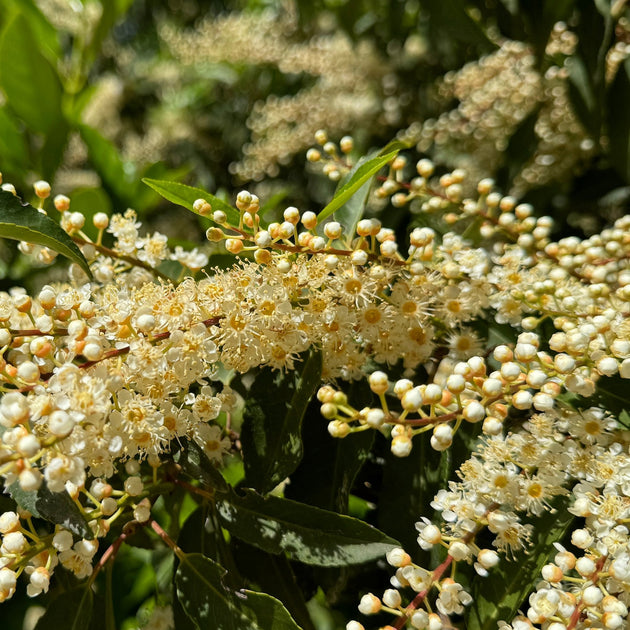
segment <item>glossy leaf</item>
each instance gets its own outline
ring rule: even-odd
[[[268,595],[247,590],[232,591],[222,582],[226,572],[220,565],[200,554],[186,554],[182,559],[176,573],[175,581],[178,599],[188,616],[201,628],[211,628],[215,630],[300,630],[280,601]]]
[[[38,211],[28,204],[21,203],[18,197],[7,191],[0,191],[0,238],[7,238],[24,241],[47,247],[58,252],[79,265],[91,279],[92,275],[87,262],[79,249],[66,232],[54,220]]]
[[[344,439],[332,438],[327,429],[327,424],[321,417],[320,404],[316,399],[308,408],[303,422],[302,439],[304,446],[304,454],[299,466],[291,475],[290,482],[285,489],[285,497],[324,509],[342,513],[348,513],[348,500],[357,475],[368,458],[375,437],[376,431],[365,431],[353,434]],[[352,383],[348,392],[349,399],[362,405],[368,404],[373,395],[365,380]]]
[[[66,630],[84,630],[89,627],[93,608],[93,595],[91,587],[84,585],[65,592],[57,597],[48,605],[44,614],[38,621],[35,630],[49,630],[54,627]]]
[[[38,43],[33,34],[27,18],[19,14],[6,25],[0,41],[0,83],[6,95],[10,107],[33,131],[48,133],[63,120],[61,105],[62,89],[58,75],[50,63],[39,50]]]
[[[145,178],[141,180],[166,199],[189,210],[198,214],[193,207],[194,202],[200,198],[206,200],[212,207],[213,211],[221,210],[227,215],[229,223],[233,225],[238,225],[239,221],[239,211],[220,199],[200,189],[175,182]]]
[[[320,566],[342,566],[370,561],[381,557],[398,543],[375,528],[357,519],[274,496],[263,497],[252,491],[246,491],[244,496],[232,495],[228,498],[217,502],[217,510],[223,527],[242,540],[271,553],[289,553],[293,559],[309,564]]]
[[[319,224],[348,202],[351,197],[383,167],[396,157],[400,149],[396,149],[384,155],[379,155],[364,162],[344,184],[339,187],[330,203],[319,213],[318,219]]]
[[[247,484],[263,493],[270,491],[294,471],[302,458],[303,448],[301,437],[302,420],[309,402],[320,384],[322,367],[321,353],[313,352],[306,359],[301,368],[285,373],[280,371],[262,370],[254,382],[247,397],[241,436]]]
[[[526,552],[519,552],[512,561],[503,558],[498,566],[490,570],[489,577],[476,579],[472,583],[473,603],[467,612],[466,630],[495,630],[499,620],[511,621],[540,578],[540,571],[555,551],[552,543],[561,541],[576,517],[567,511],[566,501],[561,501],[557,511],[547,512],[534,523],[536,534],[535,543]]]
[[[79,536],[89,539],[93,539],[93,533],[86,519],[78,507],[65,490],[61,492],[51,492],[44,481],[38,491],[26,491],[21,489],[18,482],[14,482],[9,488],[9,493],[20,507],[27,510],[36,517],[45,519],[55,524],[61,525]]]
[[[230,543],[230,549],[239,573],[251,583],[255,584],[264,592],[280,600],[287,609],[295,621],[305,630],[316,630],[307,607],[304,594],[297,580],[290,561],[283,555],[274,555],[263,551],[232,536]],[[327,569],[334,572],[339,573],[337,569]]]
[[[190,477],[203,483],[205,490],[226,493],[229,487],[219,471],[204,453],[202,448],[193,440],[187,440],[180,451],[175,455],[174,459]]]

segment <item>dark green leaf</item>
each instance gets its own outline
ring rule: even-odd
[[[187,440],[181,450],[175,455],[174,459],[182,468],[184,472],[194,479],[199,480],[207,491],[215,491],[219,493],[224,493],[228,491],[229,487],[221,474],[205,454],[200,446],[193,440]]]
[[[320,566],[341,566],[366,562],[381,557],[398,543],[373,527],[359,520],[310,506],[274,496],[263,497],[252,491],[247,491],[243,497],[235,495],[217,502],[217,510],[223,527],[239,538],[270,553],[288,552],[293,559],[309,564]]]
[[[255,583],[260,590],[280,600],[299,625],[305,630],[315,630],[314,626],[307,608],[304,595],[298,583],[290,562],[284,555],[271,555],[234,537],[230,540],[230,548],[239,572],[244,577],[251,583]],[[337,573],[340,573],[337,569],[328,569]]]
[[[613,166],[626,182],[630,182],[630,109],[627,105],[630,101],[630,60],[626,60],[619,68],[613,82],[608,91],[607,106],[607,121],[609,132],[609,148],[610,158]]]
[[[475,46],[479,52],[490,52],[496,48],[495,44],[490,41],[480,23],[472,19],[467,10],[464,2],[460,0],[424,0],[422,7],[429,13],[432,28],[437,31],[435,36],[444,39],[445,36],[449,37],[455,42],[465,43]]]
[[[291,475],[290,482],[285,489],[285,497],[324,509],[342,513],[348,513],[348,500],[357,474],[367,460],[376,432],[371,430],[353,434],[344,439],[331,438],[320,412],[320,404],[315,399],[307,410],[303,424],[302,439],[304,446],[304,456],[299,466]],[[373,396],[364,380],[352,384],[349,398],[354,402],[359,401],[359,407],[369,404]],[[354,391],[358,389],[368,390],[358,393]]]
[[[9,192],[0,190],[0,238],[7,238],[24,241],[47,247],[58,252],[79,265],[91,279],[92,275],[87,262],[79,249],[66,232],[53,220],[28,204],[22,204],[18,198]]]
[[[379,155],[364,162],[344,184],[336,191],[335,195],[328,205],[318,214],[318,223],[322,222],[345,204],[369,180],[383,167],[396,157],[400,149],[396,149],[384,155]]]
[[[63,120],[61,104],[62,90],[58,75],[50,63],[41,53],[26,16],[19,14],[7,24],[0,40],[0,83],[6,95],[10,108],[35,131],[48,133]]]
[[[417,544],[417,532],[414,526],[421,516],[430,516],[427,510],[430,503],[441,487],[446,474],[445,461],[438,452],[431,448],[428,435],[424,434],[414,438],[412,451],[409,456],[401,459],[394,456],[388,448],[385,459],[382,484],[378,498],[378,527],[392,536],[400,540],[405,549],[416,550],[416,554],[421,553]],[[401,496],[407,497],[404,501],[399,500]]]
[[[93,595],[91,587],[84,585],[61,594],[49,604],[44,615],[38,620],[35,630],[49,630],[54,627],[66,630],[84,630],[89,627],[93,605]]]
[[[36,517],[45,519],[53,523],[61,525],[76,534],[84,538],[93,539],[93,534],[86,519],[78,507],[65,490],[61,492],[51,492],[44,481],[38,491],[25,491],[21,489],[18,482],[14,482],[9,488],[9,492],[18,505],[32,513]]]
[[[608,410],[616,416],[620,415],[622,411],[630,411],[630,390],[628,386],[628,380],[617,375],[612,377],[602,377],[597,380],[596,389],[594,396],[587,400],[588,406],[600,406]]]
[[[540,571],[554,552],[553,543],[561,541],[576,517],[567,511],[567,501],[558,501],[557,511],[547,512],[534,523],[537,536],[532,546],[528,548],[527,553],[519,552],[513,562],[502,558],[500,565],[490,570],[489,577],[474,580],[472,584],[473,603],[467,611],[466,630],[495,630],[499,620],[512,620],[540,577]]]
[[[225,586],[223,581],[226,571],[218,564],[200,554],[187,554],[182,558],[175,577],[178,599],[189,617],[201,628],[211,628],[215,630],[300,630],[280,601],[268,595],[247,590],[234,591]]]
[[[268,492],[292,473],[296,468],[301,460],[303,449],[301,434],[302,421],[307,407],[321,381],[322,361],[320,352],[310,353],[301,368],[284,373],[280,371],[263,370],[254,381],[247,398],[241,437],[246,475],[248,485],[264,493]]]
[[[221,210],[227,215],[229,224],[238,225],[240,215],[239,211],[220,199],[200,189],[188,186],[180,183],[162,180],[157,180],[143,177],[142,181],[149,186],[166,199],[176,204],[180,205],[197,214],[193,208],[194,202],[198,199],[203,199],[210,203],[213,211]]]

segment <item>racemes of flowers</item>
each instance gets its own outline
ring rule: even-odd
[[[135,213],[94,215],[95,240],[84,234],[85,219],[64,195],[53,198],[61,226],[83,250],[94,279],[73,265],[68,282],[48,285],[32,296],[21,290],[0,294],[0,471],[6,491],[18,498],[43,490],[68,497],[88,526],[84,531],[59,522],[45,532],[25,506],[0,515],[0,600],[11,598],[23,573],[29,596],[45,592],[57,564],[91,581],[113,553],[110,548],[99,556],[99,542],[119,519],[160,528],[152,518],[152,503],[163,485],[173,480],[173,450],[192,441],[220,468],[225,455],[240,452],[239,436],[231,429],[231,417],[241,403],[221,372],[246,373],[264,367],[286,372],[296,369],[309,348],[322,353],[322,385],[317,394],[331,436],[351,440],[353,432],[378,431],[388,439],[395,457],[409,456],[417,434],[429,432],[432,449],[445,452],[472,425],[480,426],[481,438],[454,480],[438,492],[431,506],[443,516],[438,523],[418,514],[418,542],[422,548],[445,547],[447,557],[434,568],[417,565],[402,548],[391,549],[386,559],[397,571],[382,596],[364,594],[358,607],[363,616],[385,611],[394,616],[391,626],[440,629],[462,614],[473,598],[458,580],[458,569],[471,564],[481,577],[536,539],[536,518],[556,509],[582,519],[570,535],[575,554],[559,545],[521,618],[504,620],[514,629],[620,628],[626,623],[630,573],[627,433],[616,417],[589,400],[602,377],[630,378],[630,289],[628,217],[589,239],[550,240],[551,218],[536,217],[532,207],[496,192],[490,179],[471,183],[462,169],[437,177],[429,159],[417,161],[414,178],[408,178],[409,160],[393,152],[374,194],[400,207],[413,202],[423,213],[440,215],[450,232],[414,227],[407,246],[400,246],[393,231],[374,218],[335,221],[329,208],[318,214],[288,206],[276,222],[266,224],[259,215],[260,199],[245,190],[237,194],[234,208],[205,194],[190,204],[193,211],[214,221],[205,235],[239,258],[230,269],[201,272],[209,261],[203,252],[170,251],[164,234],[142,235]],[[308,158],[336,180],[349,170],[350,137],[335,146],[322,132]],[[516,329],[516,343],[488,344],[477,324],[487,319]],[[367,378],[375,403],[355,409],[346,383]],[[55,257],[51,251],[23,243],[22,250],[47,263]],[[177,260],[183,269],[181,280],[166,277],[161,263]],[[42,211],[46,210],[51,187],[39,181],[34,188]],[[370,173],[353,168],[344,185],[365,183]],[[365,622],[349,621],[347,630],[360,630]],[[114,239],[110,246],[102,245],[106,232]],[[477,194],[465,199],[463,190],[473,188]],[[571,395],[589,404],[575,405]]]

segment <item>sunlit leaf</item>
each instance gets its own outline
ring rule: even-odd
[[[223,527],[239,538],[270,553],[288,552],[292,558],[308,564],[323,566],[341,566],[366,562],[381,557],[398,543],[367,523],[353,518],[274,496],[263,497],[252,491],[246,491],[244,496],[233,495],[217,502],[217,509]]]
[[[279,371],[263,370],[258,376],[250,389],[244,414],[244,422],[241,435],[247,484],[264,493],[269,491],[293,472],[301,460],[303,449],[301,434],[302,420],[308,404],[320,383],[322,366],[321,353],[314,352],[309,355],[301,367],[287,373]]]
[[[300,630],[280,601],[266,594],[243,589],[236,592],[222,583],[226,570],[214,561],[199,554],[185,554],[176,572],[175,581],[178,599],[189,617],[201,628],[217,630]]]
[[[336,191],[335,195],[328,205],[318,214],[318,223],[322,222],[340,208],[369,180],[383,167],[396,157],[400,149],[396,149],[384,155],[379,155],[363,163],[345,183]]]
[[[9,192],[0,190],[0,238],[9,238],[15,240],[24,241],[47,247],[61,254],[79,265],[91,279],[92,275],[87,262],[79,249],[66,232],[53,220],[28,204],[23,204],[16,196]]]
[[[222,210],[227,216],[229,222],[233,225],[238,225],[239,219],[239,211],[220,199],[200,189],[175,182],[145,178],[142,181],[149,186],[166,199],[189,210],[198,214],[193,207],[194,202],[198,199],[203,199],[210,203],[213,211]]]

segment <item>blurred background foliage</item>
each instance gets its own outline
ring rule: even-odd
[[[167,203],[140,181],[143,176],[187,183],[227,198],[243,187],[259,195],[267,212],[280,211],[289,204],[312,211],[329,199],[335,185],[304,160],[316,130],[324,127],[333,140],[351,133],[357,157],[398,137],[409,142],[409,176],[418,157],[428,156],[438,164],[438,175],[457,167],[468,170],[470,187],[483,177],[493,177],[499,188],[556,219],[556,236],[592,234],[629,210],[630,188],[630,11],[622,0],[226,0],[0,0],[0,172],[28,200],[33,181],[43,178],[72,199],[72,208],[88,215],[135,208],[148,229],[165,232],[173,244],[202,245],[204,220]],[[383,477],[377,459],[366,464],[350,498],[349,509],[413,548],[417,509],[436,488],[415,488],[418,460]],[[170,567],[147,564],[141,540],[117,558],[112,584],[124,594],[118,626],[131,629],[154,603]],[[357,591],[382,582],[382,575],[361,570],[360,584],[352,589],[355,568],[335,575],[304,576],[295,577],[312,596],[308,610],[319,628],[336,628],[354,613]],[[51,280],[51,270],[37,270],[10,245],[1,243],[0,288]],[[371,196],[369,210],[402,233],[424,220],[414,208],[394,208]],[[1,609],[7,627],[18,628],[29,602],[17,597]],[[400,511],[388,510],[387,498],[407,493],[419,498]],[[126,568],[144,563],[143,581],[124,586]],[[315,460],[326,435],[309,439]],[[210,266],[226,264],[220,251],[211,250]]]

